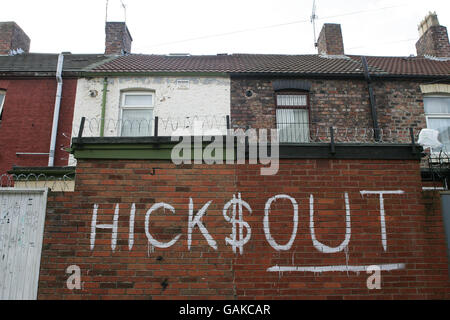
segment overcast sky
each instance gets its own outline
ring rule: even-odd
[[[310,21],[313,1],[309,0],[189,0],[123,0],[126,6],[126,21],[134,40],[132,53],[158,54],[175,53],[208,54],[227,53],[302,54],[315,53],[313,31]],[[419,37],[417,26],[429,11],[436,11],[441,24],[450,27],[450,0],[317,0],[317,35],[324,23],[339,23],[342,27],[346,54],[384,55],[389,56],[406,56],[416,53],[415,44]],[[0,21],[16,21],[31,38],[31,52],[41,52],[104,53],[104,29],[106,0],[15,0],[2,3]],[[109,0],[108,21],[124,21],[124,11],[120,4],[121,0]]]

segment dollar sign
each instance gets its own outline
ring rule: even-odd
[[[225,220],[233,225],[232,233],[230,237],[225,239],[228,245],[232,246],[234,254],[236,252],[238,247],[242,256],[243,252],[243,248],[245,244],[247,244],[251,237],[251,227],[247,222],[243,220],[243,206],[252,214],[252,210],[249,204],[241,199],[241,194],[239,193],[237,198],[233,194],[233,199],[224,206],[223,213]],[[229,208],[233,208],[232,209],[231,217],[227,215]],[[246,237],[243,239],[244,233],[244,227],[246,230]],[[239,215],[236,220],[237,208],[238,206],[238,211]]]

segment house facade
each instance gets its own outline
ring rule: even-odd
[[[132,38],[125,23],[107,22],[106,27],[105,55],[65,55],[61,116],[55,151],[56,166],[74,166],[77,162],[63,150],[70,146],[70,137],[77,133],[83,117],[87,119],[83,135],[95,137],[146,136],[163,136],[191,134],[202,135],[206,132],[226,134],[226,129],[279,129],[282,143],[304,143],[329,141],[329,127],[336,129],[335,137],[345,142],[383,141],[396,142],[409,142],[411,127],[416,140],[422,128],[437,129],[446,148],[450,147],[449,125],[449,65],[446,27],[440,25],[436,15],[430,15],[421,24],[416,57],[366,57],[345,55],[341,25],[325,24],[319,37],[317,55],[291,55],[223,54],[215,56],[192,56],[188,54],[152,55],[130,55]],[[58,55],[27,54],[2,57],[2,83],[0,94],[2,101],[2,111],[6,116],[3,127],[5,143],[11,138],[17,139],[16,150],[2,156],[4,173],[14,167],[46,167],[48,139],[20,128],[18,137],[15,123],[22,122],[35,128],[32,119],[49,118],[40,122],[43,134],[50,137],[57,85],[55,79]],[[15,105],[11,83],[14,79],[22,81],[18,88],[20,95],[22,83],[30,85],[36,93],[28,96],[27,106],[35,111],[25,112],[30,118],[23,121],[21,105]],[[29,37],[14,23],[4,23],[4,38],[8,38],[7,26],[17,29],[22,37],[9,44],[4,53],[23,48],[29,50]],[[41,88],[24,79],[41,82],[46,88]],[[46,111],[40,108],[46,98]],[[15,125],[6,125],[6,119]],[[16,111],[16,116],[8,114]]]
[[[83,68],[107,59],[106,55],[86,54],[87,55],[29,53],[30,39],[16,23],[0,23],[0,122],[0,175],[6,175],[9,170],[16,174],[32,173],[39,174],[45,172],[52,175],[68,166],[70,153],[65,149],[70,148],[70,141],[72,134],[72,124],[79,73]],[[60,81],[58,81],[58,62],[62,61],[61,68]],[[11,184],[7,176],[2,176],[3,183]],[[14,167],[27,168],[15,172]],[[60,82],[60,91],[57,90]],[[55,119],[56,109],[58,114]],[[35,170],[29,168],[41,168]]]
[[[450,295],[447,235],[437,190],[424,191],[421,173],[422,148],[416,141],[421,129],[438,129],[443,145],[447,144],[449,61],[446,46],[431,40],[446,35],[436,19],[430,20],[422,25],[417,57],[366,57],[345,55],[340,26],[326,24],[319,38],[318,55],[256,55],[240,54],[207,56],[130,54],[132,38],[124,23],[107,24],[106,51],[114,56],[83,68],[78,74],[73,114],[71,151],[76,169],[74,192],[51,192],[45,200],[42,240],[36,292],[37,299],[394,299],[448,299]],[[276,173],[262,174],[267,165],[267,154],[257,153],[256,159],[251,158],[250,144],[244,141],[244,163],[238,163],[238,145],[221,145],[233,161],[224,163],[215,148],[216,163],[192,162],[195,152],[213,155],[209,145],[189,140],[190,154],[182,164],[173,162],[173,151],[179,142],[170,136],[206,136],[214,129],[217,134],[231,136],[231,129],[278,129],[280,142]],[[368,277],[378,271],[381,279],[371,284]],[[79,275],[78,282],[69,283],[72,275]],[[4,270],[12,270],[8,259]]]
[[[450,66],[448,48],[445,44],[446,27],[440,25],[435,15],[429,15],[420,26],[420,38],[417,44],[418,56],[410,57],[369,57],[345,55],[342,34],[340,25],[325,24],[319,37],[318,55],[291,55],[223,54],[215,56],[191,56],[187,54],[157,55],[123,55],[89,70],[79,82],[74,121],[74,125],[79,123],[81,117],[112,120],[112,129],[104,131],[104,135],[118,136],[122,135],[120,128],[140,119],[150,123],[156,119],[176,119],[181,122],[193,116],[230,116],[232,127],[266,129],[285,127],[286,137],[280,137],[291,143],[310,142],[312,132],[319,127],[334,127],[348,132],[356,128],[377,131],[380,138],[401,134],[401,130],[432,128],[440,130],[444,144],[450,147],[449,137],[444,128],[448,125],[447,110],[439,109],[440,105],[448,105]],[[130,95],[140,95],[147,90],[149,94],[144,106],[149,112],[130,111],[135,107],[126,104]],[[102,100],[102,94],[98,94],[96,99],[87,98],[89,90],[102,92],[106,82],[106,102]],[[165,131],[160,131],[160,136],[169,135],[178,127],[164,125]],[[299,128],[286,129],[290,122],[299,123]],[[153,130],[144,129],[143,135],[154,134]],[[129,32],[122,34],[129,38]]]
[[[166,73],[159,76],[152,75],[144,76],[138,74],[126,76],[110,75],[106,72],[105,75],[78,79],[77,101],[75,105],[74,126],[79,126],[82,117],[86,117],[90,121],[86,127],[86,136],[95,136],[100,134],[100,127],[102,116],[102,110],[104,110],[104,137],[129,136],[154,136],[155,118],[159,117],[159,136],[169,136],[178,129],[185,129],[191,123],[195,116],[199,118],[216,117],[218,125],[222,125],[222,134],[226,134],[226,116],[230,114],[230,77],[223,75],[181,75]],[[102,92],[105,87],[107,91],[106,95],[99,94],[95,99],[88,94],[92,91]]]

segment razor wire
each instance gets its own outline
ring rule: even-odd
[[[75,182],[74,174],[69,174],[62,176],[48,176],[44,174],[37,174],[31,173],[29,174],[4,174],[0,175],[0,188],[13,188],[18,186],[16,185],[20,185],[20,188],[30,189],[43,188],[48,188],[52,190],[63,191],[73,191],[73,186],[70,185],[70,182]]]
[[[98,117],[94,118],[85,118],[85,122],[83,132],[83,137],[100,137],[103,128],[104,136],[124,136],[124,133],[133,134],[136,136],[154,136],[156,126],[159,132],[158,136],[170,136],[180,130],[187,130],[191,131],[195,128],[203,131],[216,130],[225,131],[227,128],[227,116],[215,115],[194,115],[183,117],[156,117],[153,119],[118,119],[108,118],[102,119]],[[81,119],[74,123],[72,130],[72,137],[76,137],[79,134]]]
[[[224,115],[195,115],[183,117],[156,117],[150,120],[142,119],[129,120],[106,118],[85,118],[82,137],[98,137],[102,136],[107,137],[142,137],[163,136],[167,137],[185,135],[232,135],[241,130],[267,130],[276,129],[279,137],[294,135],[289,139],[280,139],[280,143],[330,143],[334,140],[334,143],[379,144],[409,144],[417,142],[422,128],[417,127],[411,128],[404,127],[398,128],[382,127],[377,129],[360,126],[332,125],[322,122],[298,123],[294,122],[286,123],[275,123],[271,126],[254,128],[245,124],[241,121],[236,121]],[[74,123],[71,137],[77,137],[79,133],[81,120]]]
[[[401,129],[381,128],[377,129],[360,127],[339,127],[317,126],[312,125],[308,132],[309,132],[308,141],[310,143],[330,143],[333,138],[335,143],[345,143],[352,144],[350,143],[363,144],[406,144],[417,143],[421,129],[417,128],[410,129],[410,128]],[[376,133],[378,133],[378,137],[376,137]]]

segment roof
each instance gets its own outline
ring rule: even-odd
[[[56,72],[58,59],[59,54],[31,53],[25,53],[12,56],[0,55],[0,72],[3,73],[26,72]],[[64,71],[71,72],[80,71],[90,66],[94,67],[98,63],[99,63],[111,57],[109,56],[98,54],[65,54],[64,59]]]
[[[64,62],[64,72],[121,73],[207,73],[244,74],[311,75],[362,76],[363,69],[360,56],[353,55],[345,56],[303,55],[250,54],[189,55],[153,55],[133,54],[122,56],[111,56],[100,54],[66,54]],[[380,57],[368,56],[367,60],[371,75],[378,76],[401,76],[418,77],[422,76],[439,77],[450,77],[450,58],[446,59],[427,57]],[[34,72],[55,73],[57,65],[58,54],[48,54],[30,53],[11,56],[0,56],[0,74],[17,74]]]
[[[343,75],[362,75],[364,71],[361,62],[361,56],[334,56],[312,55],[277,55],[249,54],[186,56],[149,55],[131,54],[132,55],[121,56],[92,68],[91,72],[104,73],[132,73],[185,72],[220,73],[267,74],[288,74]],[[387,76],[450,76],[450,59],[441,59],[426,57],[367,57],[369,70],[372,75]]]
[[[132,55],[121,56],[106,63],[100,65],[93,69],[94,72],[195,72],[210,73],[272,73],[295,74],[301,73],[310,74],[361,74],[362,70],[361,64],[348,57],[329,57],[317,55],[274,55],[252,54],[217,55],[189,56],[145,55],[130,54]],[[383,72],[375,68],[371,68],[371,71]]]
[[[384,57],[368,56],[366,58],[369,65],[383,70],[389,74],[394,75],[427,75],[450,76],[450,58],[446,59],[429,57]],[[360,61],[361,57],[359,56],[350,56],[352,59]]]

